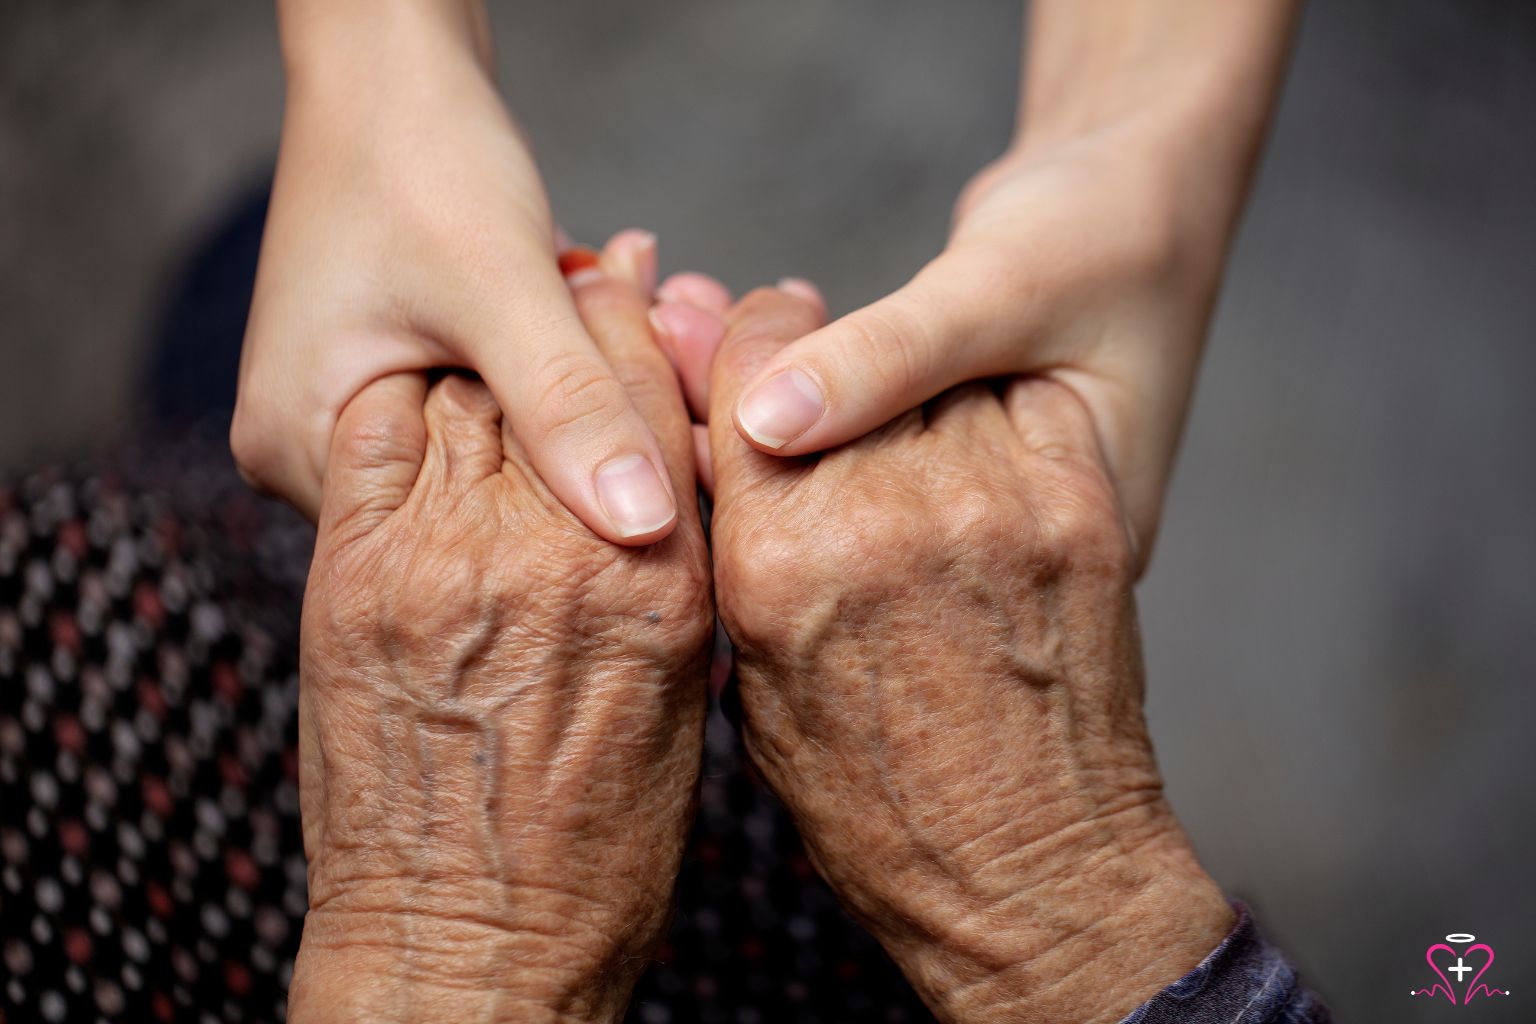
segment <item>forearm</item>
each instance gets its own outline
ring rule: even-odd
[[[1111,137],[1114,149],[1149,177],[1187,227],[1222,247],[1238,215],[1280,83],[1299,6],[1298,0],[1093,0],[1035,0],[1026,36],[1016,149],[1032,155],[1084,138]]]
[[[291,86],[319,77],[351,76],[357,68],[388,63],[397,75],[430,74],[435,65],[471,62],[487,75],[494,74],[494,59],[488,20],[483,0],[277,0],[278,24],[285,69]]]

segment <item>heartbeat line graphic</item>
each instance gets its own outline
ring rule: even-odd
[[[1492,967],[1495,957],[1492,947],[1485,943],[1475,943],[1476,936],[1469,933],[1452,933],[1442,942],[1431,945],[1425,952],[1425,960],[1439,980],[1430,986],[1410,991],[1413,996],[1426,995],[1431,998],[1442,995],[1454,1005],[1465,1005],[1480,994],[1486,997],[1511,995],[1508,990],[1495,988],[1481,982],[1481,977]],[[1464,982],[1466,974],[1474,972],[1474,976],[1459,1000],[1454,987],[1447,977],[1447,973],[1456,975],[1458,985]],[[1443,968],[1436,960],[1436,954],[1443,951],[1450,958],[1454,958],[1454,964],[1448,960]],[[1468,964],[1468,958],[1479,952],[1487,954],[1479,967],[1476,962]],[[1449,943],[1466,946],[1460,954]]]

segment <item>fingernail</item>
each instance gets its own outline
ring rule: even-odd
[[[777,289],[823,306],[826,302],[819,289],[810,281],[802,278],[786,277],[778,280]]]
[[[627,538],[651,533],[670,523],[677,513],[674,502],[650,460],[643,455],[631,454],[611,459],[599,468],[595,475],[596,490],[601,505],[620,535]]]
[[[814,381],[802,371],[792,368],[772,377],[749,392],[738,404],[737,413],[738,422],[751,439],[768,448],[778,449],[803,434],[824,414],[825,404],[821,391]]]
[[[558,254],[558,266],[570,286],[574,288],[602,278],[602,274],[598,252],[587,247],[574,247]]]
[[[608,265],[607,269],[613,276],[631,281],[648,297],[655,292],[657,281],[657,238],[655,234],[638,229],[626,229],[614,238],[604,251]]]
[[[650,296],[655,292],[658,281],[658,252],[657,237],[654,233],[646,232],[637,242],[635,252],[635,276],[641,290],[645,295]]]

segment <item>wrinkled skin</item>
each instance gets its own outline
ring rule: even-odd
[[[375,382],[346,408],[336,431],[303,621],[300,777],[311,902],[291,996],[291,1021],[618,1020],[647,953],[663,929],[691,815],[701,754],[707,648],[713,623],[705,542],[692,502],[684,502],[676,532],[649,548],[623,548],[598,539],[545,488],[484,385],[451,376],[431,386],[413,374]],[[582,316],[661,442],[677,494],[691,494],[694,474],[687,418],[674,376],[645,329],[645,299],[627,284],[609,279],[577,289]]]
[[[1039,378],[961,388],[852,444],[813,460],[765,456],[741,440],[728,413],[741,386],[787,342],[820,326],[818,305],[780,291],[761,290],[736,307],[714,369],[710,426],[716,502],[711,534],[720,614],[735,646],[745,738],[755,764],[795,817],[814,861],[848,907],[886,947],[940,1018],[951,1021],[1116,1020],[1198,963],[1232,924],[1231,910],[1196,860],[1164,797],[1142,716],[1143,677],[1132,592],[1135,563],[1125,521],[1087,411],[1068,386]]]

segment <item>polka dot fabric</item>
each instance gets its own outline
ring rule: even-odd
[[[111,477],[40,473],[0,489],[0,1024],[43,1022],[280,1022],[307,900],[296,782],[296,623],[312,532],[290,512],[246,492],[212,446],[175,453],[173,470]],[[932,1019],[878,946],[845,916],[813,870],[780,806],[747,774],[734,732],[717,711],[710,721],[699,817],[679,886],[675,925],[637,989],[628,1019],[639,1022],[900,1022]]]
[[[72,480],[44,473],[0,491],[0,964],[0,1009],[6,1021],[279,1021],[306,899],[294,759],[296,681],[291,634],[282,636],[227,596],[229,541],[173,513],[166,500],[143,496],[101,479]]]

